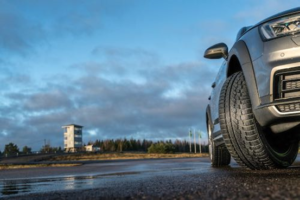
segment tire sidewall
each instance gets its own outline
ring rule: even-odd
[[[277,167],[281,168],[285,168],[289,166],[293,163],[296,158],[298,154],[299,145],[299,141],[295,140],[291,142],[290,146],[286,152],[282,153],[277,152],[269,143],[263,132],[260,130],[260,126],[256,121],[256,125],[258,128],[259,134],[262,141],[265,145],[265,147],[271,159]]]
[[[211,147],[210,149],[209,147],[209,156],[212,163],[213,163],[214,159],[214,144],[212,135],[213,131],[213,127],[212,125],[210,116],[208,115],[207,129],[208,137],[208,142],[210,143]]]

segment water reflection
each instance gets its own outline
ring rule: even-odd
[[[65,179],[66,183],[64,189],[67,190],[75,189],[75,177],[68,177],[66,178]]]
[[[31,193],[36,193],[49,191],[62,190],[68,190],[81,189],[92,188],[97,187],[97,185],[101,184],[101,179],[105,176],[99,175],[95,175],[93,176],[77,176],[50,178],[34,179],[18,180],[0,181],[0,192],[1,190],[0,196],[13,196]]]
[[[1,194],[4,195],[11,195],[21,193],[26,193],[30,192],[31,185],[25,182],[21,181],[20,182],[14,181],[5,181],[0,187],[0,189],[2,185]]]
[[[6,183],[3,185],[2,194],[5,195],[17,194],[19,191],[17,187],[17,184],[12,182],[10,183]]]
[[[108,177],[122,177],[128,175],[140,174],[137,172],[126,172],[124,173],[103,174],[99,175],[77,176],[60,177],[52,178],[29,179],[23,180],[10,180],[6,181],[4,180],[0,181],[0,192],[1,190],[0,196],[16,196],[31,193],[36,193],[53,191],[62,190],[66,190],[83,189],[99,187],[101,185],[105,184],[104,179]]]

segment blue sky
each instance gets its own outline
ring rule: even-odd
[[[203,53],[206,48],[218,42],[225,42],[231,48],[240,27],[251,25],[271,15],[298,6],[297,1],[261,0],[242,1],[234,0],[225,1],[173,0],[103,0],[93,1],[67,0],[63,1],[55,0],[48,1],[32,0],[0,0],[0,78],[2,82],[0,89],[0,151],[8,142],[14,142],[21,148],[27,144],[35,150],[41,149],[44,139],[50,140],[52,146],[63,146],[63,136],[62,125],[76,123],[84,126],[84,141],[113,138],[143,138],[156,140],[165,139],[186,139],[189,127],[206,132],[204,116],[211,85],[222,60],[203,60]]]

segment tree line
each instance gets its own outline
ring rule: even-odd
[[[194,147],[195,149],[194,143],[191,143],[191,147],[189,142],[185,140],[177,140],[155,141],[143,139],[144,140],[136,139],[129,139],[123,138],[125,139],[115,139],[97,140],[88,142],[88,145],[92,145],[96,147],[100,147],[102,152],[114,152],[135,151],[139,151],[153,153],[161,153],[190,152],[194,153]],[[18,146],[14,143],[10,143],[5,145],[3,153],[0,150],[0,155],[10,156],[32,154],[32,148],[28,146],[24,146],[21,151]],[[60,147],[52,147],[49,142],[43,146],[39,151],[41,153],[61,153],[65,150]],[[208,152],[208,145],[201,144],[201,152]],[[197,154],[200,150],[199,144],[196,144],[196,148]]]
[[[4,150],[2,153],[0,150],[0,155],[8,156],[23,155],[32,154],[32,148],[28,146],[25,145],[20,151],[19,147],[15,144],[13,143],[9,143],[5,145]],[[60,147],[52,147],[48,144],[43,146],[42,147],[39,152],[42,153],[56,153],[63,152],[63,149]]]
[[[188,141],[184,140],[167,140],[155,141],[143,139],[144,140],[134,139],[129,139],[123,138],[125,139],[117,139],[97,140],[93,141],[95,142],[89,141],[88,145],[92,144],[97,147],[100,147],[102,152],[112,152],[133,151],[141,151],[148,152],[150,147],[153,146],[158,146],[159,143],[161,147],[162,146],[167,147],[167,149],[173,149],[169,151],[172,152],[190,152],[190,144]],[[203,144],[201,144],[201,152],[208,152],[208,146]],[[195,149],[194,142],[193,144],[192,142],[191,147],[192,152],[194,152],[194,147]],[[199,152],[199,144],[196,144],[196,151]]]

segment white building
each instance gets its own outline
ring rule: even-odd
[[[82,149],[82,130],[83,126],[78,125],[74,124],[69,124],[71,125],[62,126],[62,127],[64,130],[64,148],[66,152],[76,152]]]
[[[86,145],[85,148],[86,151],[89,152],[97,152],[101,150],[100,147],[97,147],[93,145]]]

